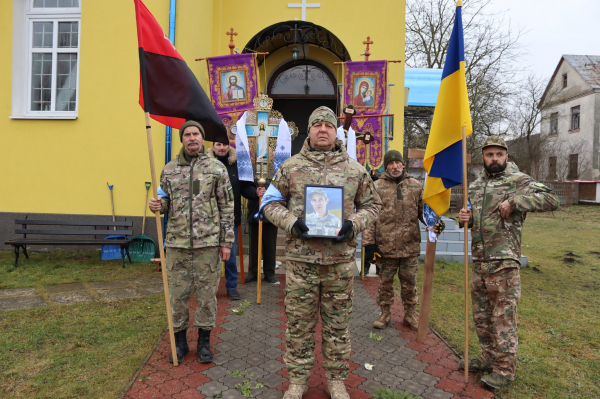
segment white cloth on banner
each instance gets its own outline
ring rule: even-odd
[[[344,131],[343,126],[341,126],[337,128],[337,138],[339,138],[345,145],[346,143],[346,139]]]
[[[249,149],[246,127],[246,113],[245,111],[241,118],[236,122],[236,150],[238,170],[238,176],[239,180],[248,181],[254,181],[253,170]]]
[[[291,156],[291,146],[292,140],[290,130],[288,125],[286,121],[282,118],[279,124],[278,131],[277,141],[276,146],[274,157],[274,173],[276,173],[281,165]]]
[[[357,160],[356,139],[356,135],[351,126],[348,130],[348,138],[346,146],[347,152],[350,158]]]

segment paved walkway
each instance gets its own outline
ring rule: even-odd
[[[188,330],[190,352],[178,367],[173,367],[168,361],[170,347],[167,333],[157,344],[147,361],[133,378],[123,394],[124,398],[216,398],[231,399],[244,397],[236,386],[247,379],[254,388],[259,380],[265,387],[251,391],[256,398],[281,398],[288,385],[286,369],[282,359],[285,349],[284,276],[279,275],[280,285],[262,284],[262,305],[256,305],[256,282],[238,286],[241,297],[253,303],[241,317],[232,311],[243,301],[231,301],[227,298],[223,278],[218,293],[217,325],[211,338],[211,346],[215,355],[214,364],[199,364],[196,351],[197,331],[193,329]],[[349,377],[346,382],[351,399],[369,398],[376,388],[382,386],[404,391],[426,398],[493,398],[492,393],[486,390],[472,375],[465,384],[462,372],[458,368],[458,359],[439,338],[430,332],[426,341],[422,343],[416,340],[416,333],[401,324],[403,313],[400,305],[396,303],[393,308],[393,325],[383,330],[372,329],[372,323],[378,312],[375,300],[378,282],[375,278],[355,279],[354,311],[351,325],[352,351]],[[309,382],[309,390],[304,399],[329,398],[325,392],[326,380],[322,366],[320,322],[316,334],[316,364]],[[379,341],[367,337],[371,332],[383,338]],[[235,371],[248,373],[246,377],[234,376]],[[189,304],[193,310],[196,306],[194,296]],[[365,363],[374,365],[373,370],[366,370]]]

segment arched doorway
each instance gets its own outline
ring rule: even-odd
[[[292,145],[292,154],[299,152],[307,135],[308,119],[313,110],[320,106],[327,106],[333,110],[337,110],[337,81],[334,75],[323,65],[317,62],[309,60],[295,61],[283,65],[274,72],[267,86],[267,94],[274,100],[273,107],[282,113],[287,120],[294,120],[299,129],[299,135]]]
[[[347,50],[343,44],[333,33],[321,26],[303,21],[286,21],[269,26],[254,36],[246,45],[243,52],[268,52],[269,56],[258,58],[259,65],[272,57],[276,60],[277,65],[271,72],[264,88],[266,94],[274,100],[273,108],[281,112],[286,120],[294,121],[299,129],[299,135],[292,143],[292,154],[298,153],[307,135],[308,118],[313,110],[320,106],[327,106],[337,112],[338,108],[338,89],[336,76],[331,72],[335,70],[334,62],[351,60]]]

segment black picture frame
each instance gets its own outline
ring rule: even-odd
[[[344,210],[344,186],[318,185],[305,185],[304,192],[304,222],[309,230],[306,234],[313,238],[333,238],[338,237],[338,233],[342,226],[345,219]],[[321,197],[316,197],[314,202],[312,198],[317,194]],[[322,208],[325,205],[324,214]]]

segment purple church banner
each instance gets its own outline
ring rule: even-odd
[[[228,134],[231,144],[235,147],[235,130],[235,123],[244,111],[254,108],[253,100],[258,94],[258,87],[256,54],[234,54],[207,58],[209,89],[212,104],[228,129]]]
[[[387,106],[387,61],[382,61],[370,61],[348,62],[344,63],[344,80],[345,86],[344,103],[354,105],[356,112],[352,125],[354,130],[360,134],[370,130],[374,137],[374,141],[367,145],[361,140],[357,140],[357,160],[364,166],[368,165],[375,170],[383,164],[384,150],[384,128],[383,117],[379,116],[369,117],[360,117],[358,116],[376,115],[385,113]]]

